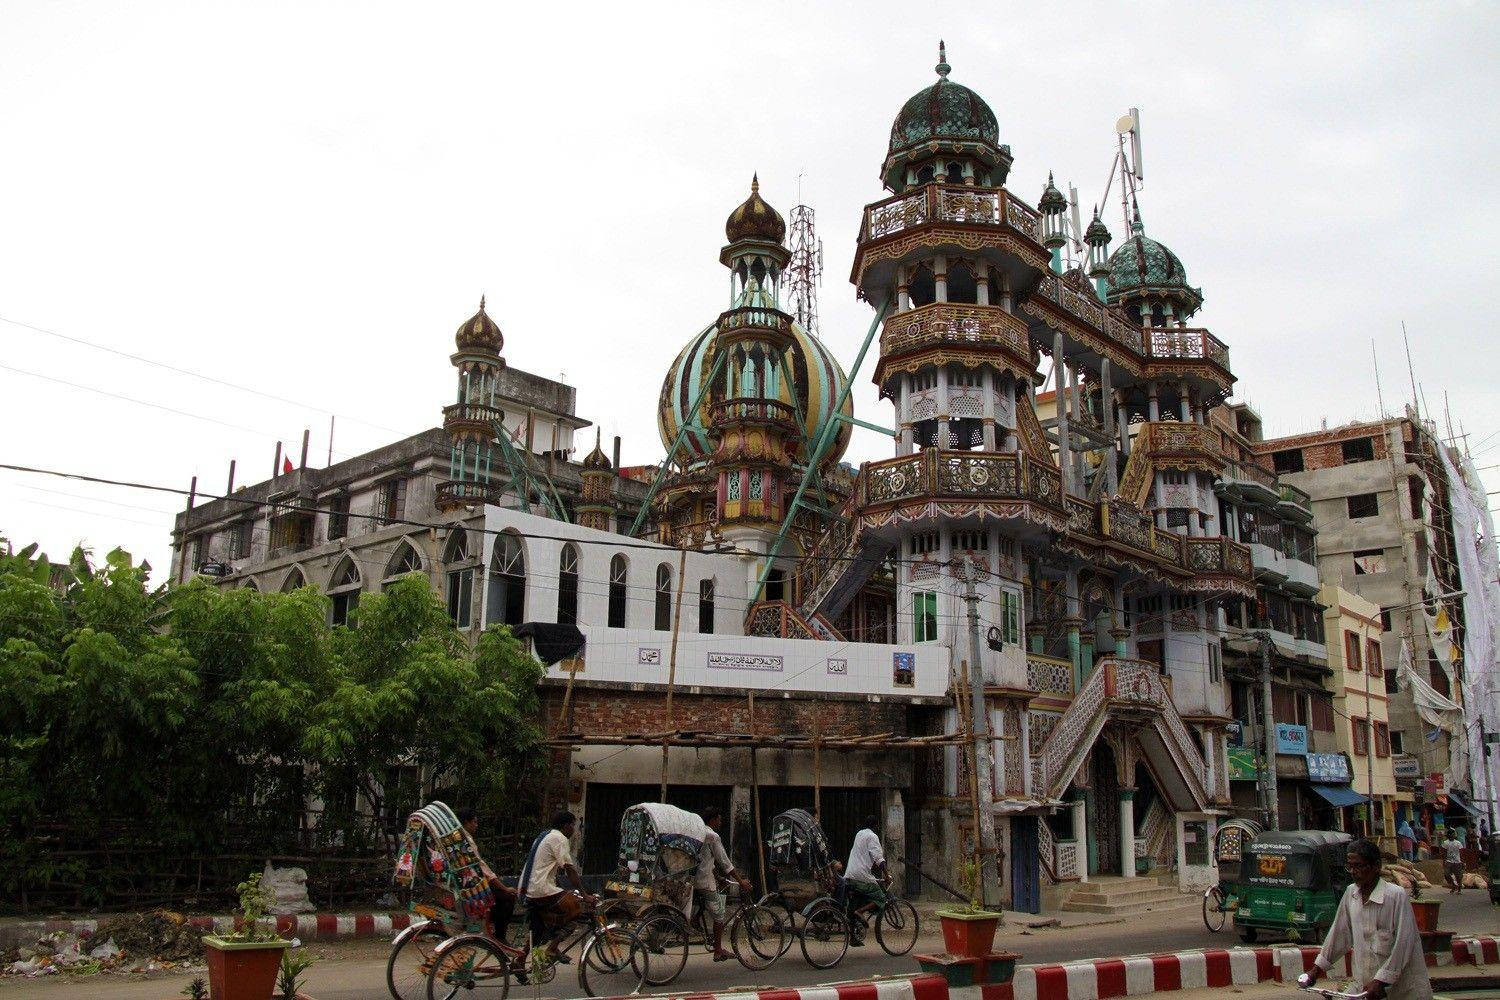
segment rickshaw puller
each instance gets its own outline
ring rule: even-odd
[[[725,895],[718,891],[717,875],[721,874],[727,879],[736,880],[743,898],[748,898],[752,891],[749,881],[738,874],[728,856],[718,832],[723,823],[722,811],[710,805],[700,815],[708,830],[700,856],[695,878],[695,897],[712,918],[714,961],[724,961],[734,957],[722,944],[726,913]]]
[[[582,876],[570,852],[569,841],[576,831],[576,816],[565,809],[553,817],[550,830],[538,837],[521,876],[520,885],[526,895],[533,947],[545,944],[548,958],[560,964],[569,964],[571,960],[557,949],[558,931],[583,912],[583,904],[597,902],[593,897],[582,891]],[[556,883],[559,872],[580,888],[578,892],[563,889]]]
[[[862,829],[855,836],[845,873],[845,882],[852,914],[862,918],[884,905],[887,899],[884,886],[890,882],[883,850],[877,831],[878,817],[866,816]],[[856,945],[863,944],[863,936],[856,927],[851,927],[854,937],[851,943]]]

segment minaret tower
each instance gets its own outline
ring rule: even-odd
[[[1109,258],[1107,249],[1112,237],[1108,229],[1101,219],[1097,206],[1092,219],[1084,234],[1084,242],[1089,246],[1087,276],[1095,281],[1098,295],[1101,300],[1107,300],[1109,288]]]
[[[786,232],[785,220],[759,194],[758,176],[752,179],[750,197],[732,212],[726,223],[727,243],[719,258],[731,273],[732,306],[718,318],[714,354],[725,356],[709,397],[709,424],[716,446],[710,460],[715,477],[719,526],[724,537],[732,543],[757,546],[772,537],[785,513],[783,505],[796,481],[794,465],[801,442],[801,423],[795,406],[785,402],[783,388],[794,380],[793,356],[798,346],[790,315],[780,309],[780,283],[790,255],[783,243]]]
[[[596,446],[582,461],[580,497],[577,507],[578,525],[605,531],[610,530],[610,521],[613,511],[612,491],[615,474],[610,461],[602,451],[599,433],[596,427]]]
[[[503,420],[504,414],[497,406],[498,378],[506,364],[500,354],[503,347],[502,331],[485,310],[485,301],[482,296],[478,312],[458,328],[455,338],[457,350],[450,359],[457,372],[456,402],[444,408],[444,428],[450,439],[450,478],[439,486],[436,503],[440,509],[450,510],[487,502],[498,502],[501,488],[491,477],[495,471],[494,422]]]
[[[1051,268],[1057,274],[1063,274],[1063,262],[1061,252],[1066,242],[1064,230],[1064,215],[1068,206],[1067,200],[1055,185],[1053,175],[1049,171],[1049,177],[1038,203],[1042,218],[1042,243],[1051,252]]]

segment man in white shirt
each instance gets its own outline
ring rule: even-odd
[[[1405,889],[1381,879],[1381,855],[1378,847],[1369,840],[1359,840],[1350,845],[1346,864],[1353,883],[1346,889],[1324,943],[1306,983],[1313,986],[1333,965],[1352,951],[1352,976],[1371,1000],[1430,1000],[1432,991],[1413,911]]]
[[[557,876],[563,875],[582,890],[581,874],[571,854],[569,842],[576,831],[576,817],[566,809],[553,817],[550,829],[539,835],[533,845],[519,881],[520,890],[526,897],[532,931],[532,946],[546,944],[548,957],[562,964],[569,964],[570,960],[557,949],[556,932],[582,912],[584,901],[594,902],[593,897],[561,888]]]
[[[883,849],[877,831],[878,817],[868,815],[854,839],[845,872],[845,880],[852,920],[851,932],[855,932],[851,943],[857,945],[863,944],[863,918],[885,904],[887,899],[885,889],[889,882]]]
[[[708,829],[704,841],[695,878],[695,900],[710,913],[713,924],[714,961],[724,961],[734,956],[724,949],[722,943],[726,912],[726,902],[724,894],[718,891],[718,875],[733,879],[738,883],[743,898],[751,894],[750,882],[737,873],[726,851],[719,833],[723,822],[722,810],[711,806],[702,811],[700,815]]]
[[[1446,838],[1440,845],[1445,854],[1444,870],[1445,880],[1449,887],[1450,893],[1461,894],[1464,869],[1462,855],[1464,844],[1456,828],[1450,827]]]

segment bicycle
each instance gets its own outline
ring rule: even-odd
[[[668,985],[680,975],[686,964],[691,945],[696,941],[712,953],[714,941],[711,920],[706,906],[695,905],[690,919],[673,906],[654,906],[647,910],[635,929],[642,946],[660,959],[644,978],[648,986],[659,987]],[[748,970],[757,971],[767,968],[784,953],[787,931],[784,922],[773,910],[758,903],[740,899],[725,921],[724,934],[736,959]]]
[[[883,951],[893,957],[900,957],[908,953],[914,948],[920,933],[919,917],[914,907],[907,900],[891,897],[888,893],[884,901],[877,904],[874,921],[875,936]],[[859,932],[868,927],[870,922],[858,913],[858,908],[851,905],[849,912],[851,930]],[[863,939],[863,933],[856,933],[855,942],[860,943]]]
[[[1302,973],[1297,980],[1298,990],[1319,995],[1328,1000],[1365,1000],[1367,993],[1362,990],[1355,992],[1342,992],[1316,986],[1309,985],[1310,979],[1308,973]]]
[[[434,952],[428,976],[427,1000],[453,1000],[460,995],[497,1000],[507,997],[512,976],[537,986],[553,980],[558,963],[543,946],[534,946],[526,952],[486,933],[460,934],[443,942]],[[604,912],[586,903],[584,911],[564,925],[558,951],[564,953],[579,948],[578,975],[580,988],[589,996],[621,996],[639,991],[651,971],[652,959],[632,929],[621,924],[607,921]]]
[[[815,969],[830,969],[841,962],[850,946],[851,933],[849,920],[837,902],[829,895],[817,896],[801,909],[794,909],[784,894],[778,891],[765,895],[756,905],[784,912],[783,924],[787,932],[780,946],[781,955],[789,950],[793,939],[797,941],[806,962]],[[799,926],[798,915],[802,918]]]

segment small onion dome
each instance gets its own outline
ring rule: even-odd
[[[935,68],[939,78],[936,83],[912,96],[903,106],[892,126],[888,150],[888,158],[919,144],[934,140],[985,144],[993,149],[998,146],[998,125],[995,115],[986,102],[973,91],[948,79],[951,68],[946,60],[945,46],[940,41],[939,62]]]
[[[1092,220],[1086,229],[1084,235],[1084,242],[1090,246],[1107,246],[1113,237],[1101,219],[1098,211],[1096,208]]]
[[[581,461],[584,471],[612,471],[612,465],[607,456],[603,453],[600,442],[600,432],[596,429],[596,441],[595,448]]]
[[[1202,305],[1202,292],[1188,284],[1185,268],[1178,256],[1164,245],[1144,235],[1138,212],[1132,225],[1132,235],[1110,256],[1108,278],[1109,296],[1112,302],[1153,294],[1175,299],[1180,307],[1178,317],[1189,315]]]
[[[485,300],[482,295],[478,312],[458,328],[455,338],[457,347],[460,351],[489,353],[499,355],[503,346],[503,336],[501,330],[485,310]]]
[[[1055,185],[1052,173],[1049,171],[1049,177],[1038,204],[1038,210],[1044,214],[1062,213],[1067,207],[1067,200]]]
[[[786,225],[781,215],[759,196],[758,174],[752,177],[751,195],[729,215],[725,225],[726,237],[731,244],[745,239],[781,244],[785,237]]]

